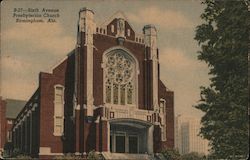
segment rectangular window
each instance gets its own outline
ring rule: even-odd
[[[61,117],[55,117],[55,133],[57,133],[61,134],[63,131],[63,118]]]
[[[127,29],[127,35],[130,36],[130,29]]]
[[[54,135],[57,136],[61,136],[63,134],[64,122],[64,87],[60,85],[57,85],[53,88],[55,88],[54,95],[55,96],[54,99]]]
[[[63,87],[56,86],[55,91],[55,102],[58,103],[62,103],[63,101]]]
[[[114,25],[111,25],[111,32],[114,33]]]

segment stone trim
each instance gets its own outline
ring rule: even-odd
[[[49,147],[40,147],[39,150],[39,155],[65,155],[62,153],[51,153],[51,148]]]

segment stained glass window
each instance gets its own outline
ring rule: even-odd
[[[125,97],[126,85],[121,85],[120,88],[120,103],[121,105],[125,105]]]
[[[118,104],[118,86],[119,85],[115,84],[113,86],[113,102],[114,104]]]
[[[133,87],[130,81],[127,85],[127,102],[128,104],[132,104],[133,98]]]
[[[107,54],[107,56],[104,61],[105,63],[104,73],[105,81],[105,99],[106,103],[125,105],[126,104],[134,104],[135,98],[135,90],[134,92],[135,84],[135,62],[133,58],[126,52],[122,50],[118,49],[119,50],[114,50]]]

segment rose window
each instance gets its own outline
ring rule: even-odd
[[[134,104],[134,99],[135,92],[134,94],[135,83],[134,77],[135,71],[135,64],[132,57],[130,57],[127,53],[122,50],[115,50],[108,54],[108,55],[105,60],[105,67],[104,71],[105,81],[105,102],[107,103],[124,105],[127,104]]]

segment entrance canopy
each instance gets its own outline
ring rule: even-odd
[[[126,118],[121,118],[123,119],[113,119],[109,121],[110,127],[109,134],[110,132],[109,148],[110,152],[115,153],[131,153],[135,154],[144,153],[152,153],[153,151],[153,126],[151,123],[139,120]]]

